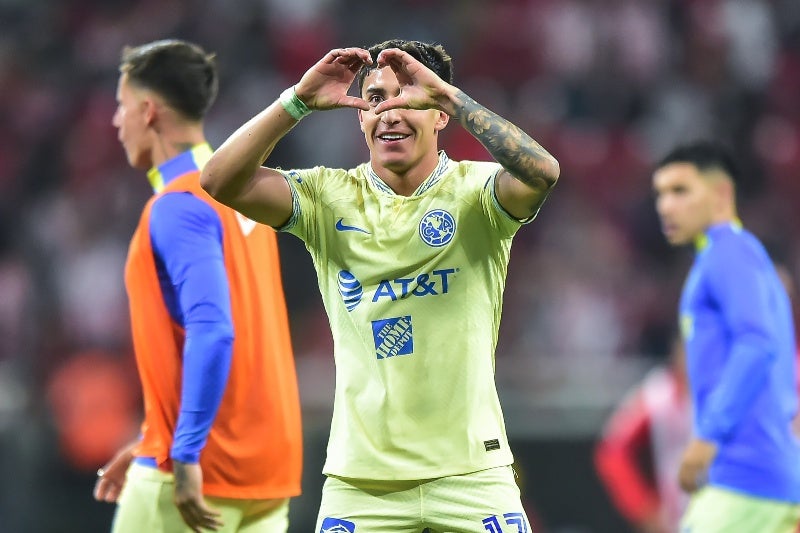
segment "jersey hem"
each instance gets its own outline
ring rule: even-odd
[[[369,472],[325,467],[322,472],[325,476],[347,479],[389,481],[415,481],[455,476],[464,475],[500,467],[511,466],[514,462],[513,457],[508,457],[492,463],[483,465],[475,465],[436,471],[427,470],[425,471],[410,471],[407,469],[397,469],[390,471],[386,470]],[[403,473],[398,475],[398,471]]]

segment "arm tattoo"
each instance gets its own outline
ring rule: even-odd
[[[513,176],[533,189],[545,191],[554,185],[557,178],[553,168],[557,168],[555,160],[544,148],[518,127],[478,103],[462,91],[458,91],[457,97],[460,102],[456,107],[455,117],[468,131],[472,133],[499,163]]]

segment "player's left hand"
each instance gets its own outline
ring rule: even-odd
[[[192,464],[173,461],[173,468],[175,479],[175,492],[174,501],[183,519],[190,528],[197,533],[201,533],[202,528],[215,531],[223,525],[218,511],[208,507],[203,498],[202,491],[202,470],[199,464]]]
[[[703,486],[706,482],[706,478],[708,470],[717,452],[717,446],[712,442],[696,438],[691,440],[685,449],[679,470],[679,484],[683,490],[690,493],[694,492]]]
[[[388,98],[375,107],[374,111],[377,115],[388,110],[397,108],[418,109],[438,109],[452,115],[452,94],[456,90],[453,86],[443,80],[439,76],[408,53],[398,49],[386,49],[379,54],[377,60],[378,68],[390,67],[395,74],[400,85],[400,94],[394,97]]]

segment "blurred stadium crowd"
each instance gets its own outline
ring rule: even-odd
[[[497,365],[499,388],[506,397],[508,428],[513,435],[589,432],[643,368],[666,354],[675,325],[675,305],[692,254],[668,249],[660,233],[650,192],[650,166],[673,144],[702,137],[716,137],[733,145],[742,163],[741,217],[795,277],[800,256],[800,1],[794,0],[398,0],[383,3],[348,0],[69,0],[1,0],[0,5],[0,405],[0,459],[6,481],[0,483],[0,514],[26,532],[19,482],[56,491],[53,475],[88,501],[91,475],[117,445],[135,433],[140,406],[132,363],[122,274],[127,244],[149,190],[144,175],[129,168],[111,125],[120,48],[166,37],[190,39],[217,53],[221,75],[220,97],[209,115],[207,137],[217,145],[240,124],[264,107],[332,47],[365,45],[395,37],[441,42],[454,58],[456,84],[478,101],[524,128],[561,161],[562,178],[536,221],[518,234],[512,255]],[[298,240],[281,235],[285,278],[304,403],[309,413],[327,411],[332,397],[330,339],[310,263]],[[341,110],[312,116],[280,144],[271,163],[285,167],[352,166],[368,157],[353,111]],[[480,145],[454,124],[445,130],[442,146],[456,159],[489,157]],[[40,479],[25,466],[43,463],[53,466]],[[63,531],[41,517],[38,531]]]

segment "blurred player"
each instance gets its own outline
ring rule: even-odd
[[[113,119],[130,165],[146,171],[155,193],[145,207],[130,246],[125,273],[137,365],[143,388],[145,411],[141,440],[121,452],[99,472],[94,495],[100,501],[119,501],[113,532],[245,531],[285,533],[288,520],[288,498],[299,494],[302,461],[299,401],[274,231],[247,219],[212,200],[199,186],[199,172],[212,153],[203,133],[203,117],[217,94],[217,74],[214,59],[195,44],[170,39],[123,50],[117,94],[118,107]]]
[[[490,111],[452,85],[451,60],[442,46],[394,39],[369,48],[334,49],[303,75],[301,81],[227,139],[204,170],[200,181],[213,196],[250,217],[301,237],[312,255],[334,338],[337,374],[333,419],[324,472],[326,476],[316,532],[473,532],[530,531],[510,465],[512,460],[494,380],[494,359],[506,271],[513,236],[520,227],[533,219],[560,174],[557,161],[521,129]],[[345,107],[356,108],[371,160],[351,170],[320,167],[284,171],[261,166],[278,142],[309,112]],[[498,162],[451,161],[438,147],[438,135],[452,117],[481,142]],[[360,95],[348,96],[348,90],[356,77]]]
[[[684,452],[679,473],[680,485],[693,495],[681,526],[685,532],[794,532],[800,517],[800,448],[790,426],[797,409],[796,365],[794,323],[789,296],[760,240],[743,228],[736,211],[736,169],[728,152],[711,142],[700,142],[676,148],[657,165],[653,178],[657,209],[666,238],[672,245],[695,244],[696,257],[683,289],[680,304],[681,330],[686,344],[688,377],[694,413],[693,438]]]
[[[681,339],[676,337],[672,344],[668,364],[654,367],[645,377],[625,398],[609,419],[595,449],[595,463],[599,478],[606,488],[612,501],[618,510],[639,533],[667,533],[676,532],[688,498],[678,485],[677,475],[682,454],[691,434],[691,415],[685,375],[685,355]]]

